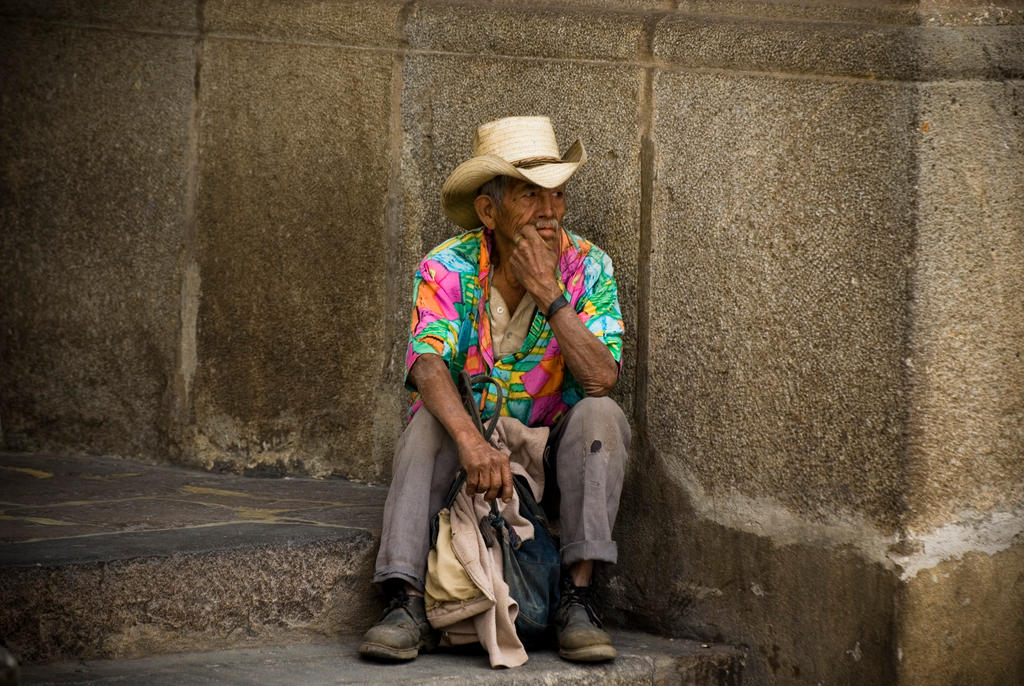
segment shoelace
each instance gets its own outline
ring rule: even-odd
[[[381,615],[381,620],[391,612],[396,609],[404,609],[408,612],[407,606],[408,606],[411,597],[403,591],[391,595],[387,600],[387,606]]]
[[[604,627],[601,620],[593,606],[592,592],[590,586],[579,587],[569,583],[564,583],[561,590],[562,600],[566,605],[577,604],[583,607],[592,623],[599,628]]]

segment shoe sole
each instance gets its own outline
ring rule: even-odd
[[[577,662],[600,662],[613,660],[616,656],[616,652],[613,646],[609,645],[593,645],[574,649],[559,649],[559,655],[566,660]]]
[[[427,653],[437,650],[439,643],[439,638],[435,632],[431,631],[427,637],[421,639],[420,643],[415,647],[400,649],[384,644],[367,641],[363,641],[358,650],[359,654],[364,657],[378,660],[393,661],[407,661],[416,658],[420,652]]]
[[[359,648],[359,654],[364,657],[378,660],[395,661],[406,661],[411,660],[417,657],[419,652],[419,646],[415,646],[411,648],[399,649],[379,643],[363,642]]]

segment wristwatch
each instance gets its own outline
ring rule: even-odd
[[[547,309],[546,317],[549,319],[553,316],[553,314],[563,307],[567,306],[569,304],[563,292],[551,303]]]

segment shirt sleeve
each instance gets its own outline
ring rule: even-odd
[[[602,253],[598,259],[587,262],[585,278],[586,287],[577,302],[575,308],[581,320],[587,328],[606,345],[616,362],[621,365],[621,353],[624,328],[618,296],[617,284],[614,277],[613,266],[610,257]]]
[[[420,355],[427,353],[438,354],[449,367],[458,347],[459,323],[463,306],[461,275],[447,270],[439,263],[428,258],[421,263],[414,280],[414,303],[406,362],[405,388],[415,390],[409,379],[409,372]]]

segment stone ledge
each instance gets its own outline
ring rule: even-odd
[[[365,629],[380,610],[369,586],[385,490],[334,479],[257,479],[138,464],[110,459],[0,453],[0,598],[0,635],[22,660],[119,658],[187,650],[202,650],[269,644],[307,631],[332,635]]]
[[[321,41],[361,47],[394,48],[398,42],[398,16],[403,3],[399,0],[350,0],[328,3],[282,3],[271,0],[249,0],[245,2],[218,0],[210,0],[204,9],[205,31],[237,34],[284,42]]]
[[[145,558],[171,558],[181,555],[212,553],[277,545],[300,546],[324,542],[336,542],[342,544],[357,544],[372,536],[369,532],[340,526],[293,524],[228,523],[178,529],[89,535],[68,539],[50,539],[0,546],[0,568],[8,569],[31,568],[52,568],[56,566],[114,562]]]
[[[605,684],[629,686],[640,683],[686,686],[740,686],[744,662],[744,653],[731,647],[665,639],[632,632],[612,632],[619,655],[613,663],[592,665],[572,664],[559,659],[554,651],[533,651],[527,664],[514,670],[491,670],[485,654],[479,651],[437,652],[407,663],[382,665],[360,660],[356,656],[357,637],[344,637],[340,644],[321,640],[264,648],[156,657],[125,661],[76,662],[23,667],[23,680],[26,685],[145,683],[154,686],[182,686],[229,682],[238,686],[282,684],[312,686],[334,684],[516,684],[521,686]]]
[[[639,60],[646,41],[645,15],[573,8],[500,6],[483,7],[454,5],[424,5],[411,14],[406,29],[410,49],[483,56],[594,60],[614,62],[633,62]]]
[[[0,17],[77,23],[145,31],[198,32],[197,2],[150,2],[146,0],[92,0],[88,2],[80,2],[73,0],[0,0]]]
[[[293,44],[330,44],[346,48],[537,59],[599,61],[672,67],[762,71],[908,81],[958,78],[991,79],[1020,78],[1024,73],[1024,10],[1014,7],[945,8],[834,3],[808,4],[788,2],[678,2],[674,9],[662,3],[561,3],[509,1],[479,5],[447,0],[418,2],[350,0],[329,5],[284,5],[268,0],[250,0],[244,3],[210,0],[198,12],[194,3],[178,2],[156,8],[144,3],[46,3],[30,0],[0,0],[0,17],[75,23],[134,31],[168,31]],[[652,44],[654,63],[647,52]]]
[[[653,41],[654,56],[667,67],[708,68],[736,71],[766,71],[907,81],[953,78],[1004,79],[1024,76],[1024,26],[932,26],[928,27],[795,21],[784,19],[759,19],[686,15],[672,15],[658,23]]]
[[[369,583],[377,537],[366,531],[271,525],[230,525],[190,531],[203,536],[185,544],[194,551],[160,552],[161,545],[182,546],[180,531],[109,536],[118,540],[120,560],[85,560],[112,556],[110,550],[59,550],[60,540],[9,546],[37,555],[41,561],[32,567],[25,556],[3,570],[0,591],[5,603],[0,612],[0,634],[20,660],[32,662],[68,659],[120,658],[179,651],[258,645],[277,641],[299,630],[335,634],[367,627],[378,611]],[[77,540],[84,543],[109,537],[101,536]]]

